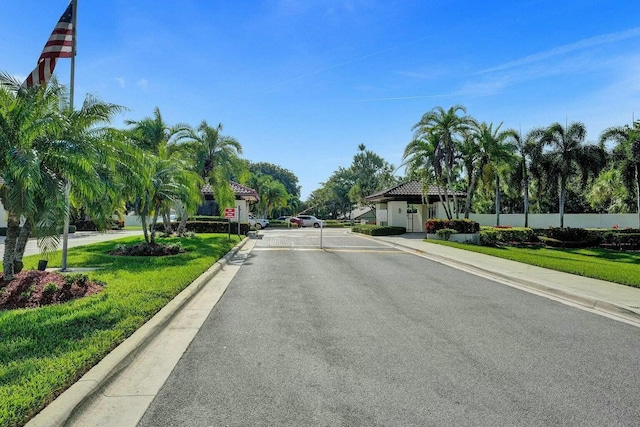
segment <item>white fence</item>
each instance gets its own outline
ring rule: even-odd
[[[620,228],[640,228],[638,214],[564,214],[564,226],[575,228],[611,228],[616,226]],[[560,227],[560,215],[556,213],[550,214],[529,214],[529,228],[537,228]],[[504,226],[509,225],[515,227],[524,227],[524,214],[500,214],[499,220],[499,224]],[[496,214],[470,214],[470,219],[476,221],[481,225],[490,226],[495,226],[497,221]]]

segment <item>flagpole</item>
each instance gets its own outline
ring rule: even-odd
[[[77,0],[72,0],[72,53],[71,58],[69,103],[70,111],[73,112],[74,106],[74,89],[75,67],[76,46],[77,30]],[[68,238],[70,222],[70,182],[68,179],[65,184],[65,218],[63,232],[62,259],[61,264],[61,271],[69,271],[67,264],[68,242]]]

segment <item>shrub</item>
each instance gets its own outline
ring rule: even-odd
[[[501,227],[482,227],[480,231],[480,244],[483,246],[496,246],[500,244],[506,245],[517,246],[524,245],[528,243],[540,242],[531,228],[517,227],[508,228],[503,226]]]
[[[229,222],[228,218],[217,216],[211,216],[197,215],[189,218],[189,221],[194,221],[213,222]]]
[[[457,231],[452,229],[447,228],[441,229],[440,229],[436,231],[437,236],[443,240],[448,241],[453,234],[457,234]]]
[[[608,248],[632,250],[640,249],[640,233],[623,232],[617,231],[608,231],[603,233],[601,246]]]
[[[399,235],[406,233],[406,227],[386,226],[381,226],[366,224],[359,224],[352,227],[352,231],[373,236]]]
[[[430,219],[425,222],[425,231],[429,234],[436,234],[438,230],[445,229],[445,228],[454,230],[458,233],[467,234],[477,233],[481,230],[478,222],[465,219]]]
[[[186,230],[190,232],[199,233],[228,233],[229,229],[229,221],[212,221],[208,220],[200,221],[193,221],[189,220],[186,224]],[[240,223],[240,234],[247,235],[250,229],[250,223]],[[152,226],[157,232],[164,232],[164,224],[161,223],[157,223]],[[238,223],[231,223],[231,234],[238,234]],[[176,224],[172,224],[172,229],[174,232],[178,225]]]
[[[575,228],[567,227],[563,228],[557,227],[551,227],[546,230],[545,235],[540,237],[543,242],[551,246],[571,248],[581,248],[598,246],[602,240],[602,235],[594,230],[589,230],[582,228]]]
[[[50,282],[51,283],[47,283],[43,289],[43,292],[46,294],[52,294],[56,292],[57,292],[58,288],[57,284]]]

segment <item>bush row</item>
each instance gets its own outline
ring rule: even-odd
[[[430,219],[425,222],[425,231],[429,234],[435,234],[438,230],[445,229],[450,229],[454,230],[458,233],[468,234],[477,233],[480,231],[479,223],[466,219]]]
[[[482,227],[480,234],[481,246],[495,246],[500,244],[515,245],[530,245],[539,242],[552,247],[574,248],[601,247],[619,249],[640,249],[640,230],[627,229],[623,230],[597,229],[569,228],[551,227],[547,229],[532,230],[528,228]]]
[[[406,233],[406,227],[388,226],[381,226],[365,224],[359,224],[352,227],[352,231],[355,232],[373,236],[399,235]]]
[[[539,241],[531,228],[517,227],[519,228],[486,227],[482,227],[480,231],[480,244],[483,246],[496,246],[499,244],[505,244],[518,245],[532,243]]]
[[[187,221],[186,226],[186,230],[196,233],[229,233],[229,221],[213,221],[205,220],[203,221]],[[250,229],[250,223],[240,223],[240,235],[247,235]],[[164,224],[160,223],[157,223],[152,226],[157,232],[165,232]],[[234,222],[231,226],[231,234],[238,234],[238,224]],[[179,224],[177,223],[172,223],[172,231],[176,230]]]

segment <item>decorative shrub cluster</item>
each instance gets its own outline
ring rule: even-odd
[[[365,224],[359,224],[352,227],[352,231],[373,236],[399,235],[406,233],[406,227],[388,226],[381,226]]]
[[[480,231],[480,244],[483,246],[498,246],[499,244],[512,245],[529,245],[532,243],[539,242],[539,240],[531,228],[517,227],[510,228],[504,227],[482,227]]]
[[[452,229],[447,228],[441,229],[440,229],[436,231],[437,236],[443,240],[448,241],[453,234],[457,234],[457,231]]]
[[[120,245],[108,254],[112,255],[141,256],[159,256],[176,255],[185,251],[179,243],[167,245],[163,244],[151,244],[144,242],[133,245]]]
[[[555,247],[574,248],[585,248],[598,246],[602,240],[602,237],[595,231],[582,228],[575,228],[567,227],[563,228],[557,227],[551,227],[543,231],[543,235],[539,235],[539,239],[549,246]]]
[[[204,220],[202,221],[187,221],[186,226],[186,231],[197,233],[228,233],[229,227],[229,221],[216,221]],[[240,223],[240,234],[247,235],[250,229],[250,223]],[[157,232],[164,232],[164,224],[160,223],[157,223],[152,226]],[[231,234],[238,234],[238,223],[231,223]],[[172,223],[172,229],[174,232],[178,225],[177,223]]]
[[[532,230],[528,228],[482,227],[480,234],[480,245],[485,246],[497,246],[501,245],[522,246],[532,246],[539,244],[553,247],[570,248],[577,248],[600,247],[621,250],[635,250],[640,249],[640,230],[634,229],[595,229],[551,227],[547,229]]]
[[[435,234],[438,230],[445,229],[450,229],[454,230],[458,233],[467,234],[478,233],[480,230],[480,226],[478,222],[473,221],[466,219],[430,219],[425,222],[425,230],[427,234]]]

